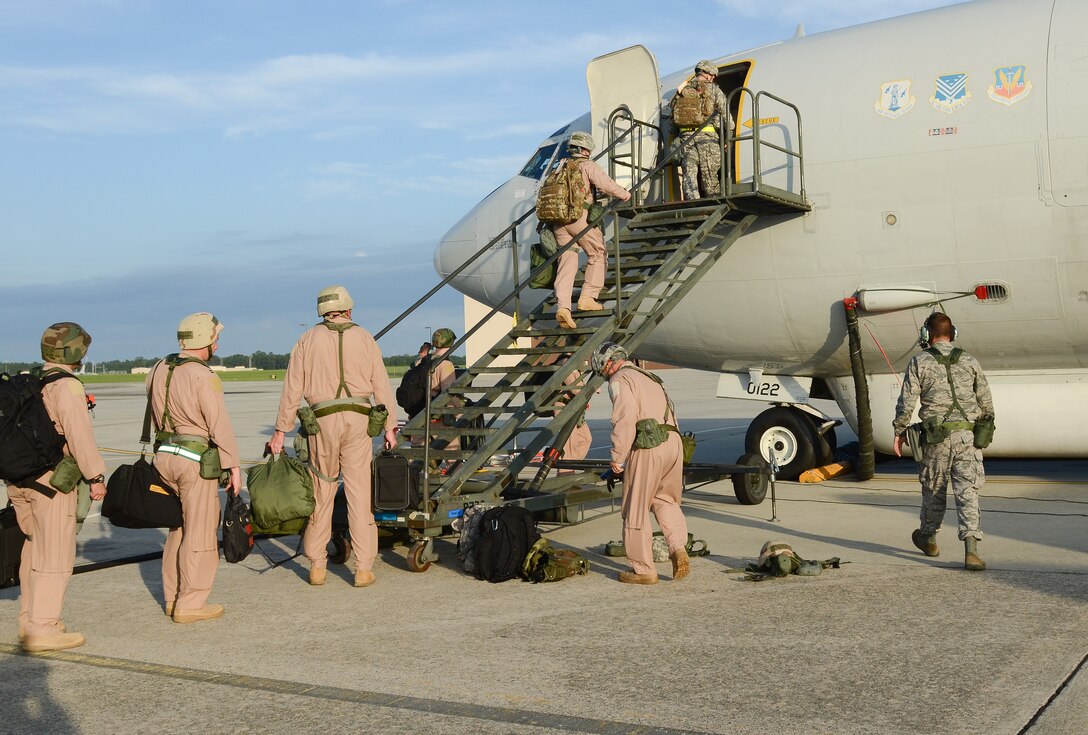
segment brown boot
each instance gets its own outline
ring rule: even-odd
[[[619,572],[618,580],[622,583],[630,584],[651,585],[659,583],[657,574],[639,574],[632,571],[628,572]]]
[[[190,623],[218,618],[224,615],[225,609],[222,605],[216,604],[210,604],[198,609],[188,610],[175,609],[173,619],[175,623]]]
[[[356,587],[367,587],[375,583],[376,579],[375,574],[370,570],[357,569],[355,574],[354,585]]]
[[[928,557],[935,557],[939,556],[939,549],[937,545],[935,535],[926,535],[919,529],[912,532],[912,541],[916,547],[924,553]]]
[[[24,652],[37,652],[75,648],[84,644],[85,640],[84,636],[77,632],[63,632],[47,635],[26,635],[21,641]]]
[[[312,562],[311,564],[308,581],[310,585],[317,586],[323,585],[325,583],[327,574],[327,568],[324,566],[318,566]]]
[[[680,549],[672,553],[670,557],[672,563],[673,577],[674,580],[680,580],[685,578],[689,575],[690,571],[689,557],[685,549]]]
[[[603,305],[594,299],[590,298],[580,298],[577,304],[577,309],[580,311],[596,311],[605,309]]]
[[[556,313],[556,319],[560,327],[570,329],[578,327],[571,314],[571,310],[566,308],[559,308]]]
[[[986,569],[986,563],[978,556],[977,549],[977,539],[969,538],[964,539],[965,547],[965,561],[964,565],[965,569],[972,571],[982,571]]]

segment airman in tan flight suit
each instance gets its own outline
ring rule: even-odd
[[[164,481],[179,492],[184,526],[169,531],[164,548],[162,566],[165,611],[176,623],[188,623],[217,618],[225,613],[223,605],[207,603],[216,574],[219,560],[217,529],[220,511],[219,489],[220,477],[202,477],[200,460],[204,453],[218,451],[220,470],[227,476],[226,489],[237,494],[242,487],[238,446],[225,405],[222,383],[207,364],[218,348],[218,339],[224,325],[209,312],[199,312],[183,318],[176,329],[180,352],[156,363],[146,380],[156,432],[155,466]]]
[[[596,162],[588,159],[595,145],[591,136],[583,132],[575,132],[567,143],[571,159],[563,165],[579,165],[584,182],[587,208],[575,222],[565,225],[557,225],[553,227],[557,243],[560,248],[569,243],[588,226],[588,205],[593,203],[597,191],[625,201],[630,200],[631,194],[608,176]],[[604,286],[607,257],[603,233],[599,227],[593,227],[580,238],[578,245],[587,255],[585,278],[578,302],[578,309],[582,311],[595,311],[603,308],[596,298]],[[557,301],[556,319],[563,328],[575,328],[576,324],[571,314],[573,288],[578,269],[578,250],[573,248],[559,256],[554,287]]]
[[[682,444],[672,407],[662,387],[652,375],[627,362],[627,354],[622,346],[609,342],[597,349],[591,360],[592,370],[608,378],[610,396],[613,401],[611,467],[613,473],[623,475],[623,542],[633,571],[619,573],[619,582],[635,584],[657,584],[658,578],[652,555],[652,531],[649,516],[653,512],[668,544],[674,579],[683,579],[689,575],[689,560],[686,552],[687,524],[680,507],[682,488]],[[635,448],[636,424],[647,417],[664,423],[669,419],[675,430],[668,431],[664,442],[652,448]]]
[[[75,648],[86,641],[79,632],[67,632],[61,618],[65,593],[74,565],[77,492],[54,492],[50,483],[53,473],[51,469],[34,483],[41,488],[8,485],[8,496],[15,510],[19,527],[27,537],[21,552],[19,634],[24,651],[42,651]],[[76,377],[52,378],[41,391],[47,413],[65,441],[64,454],[77,462],[79,473],[89,482],[92,499],[101,500],[107,492],[103,480],[105,465],[98,451],[89,416],[86,395],[81,383]],[[48,327],[42,336],[43,379],[55,375],[71,375],[87,353],[91,338],[77,323],[63,322]]]
[[[314,410],[321,430],[308,438],[311,469],[314,476],[315,506],[303,539],[304,554],[310,562],[309,583],[318,586],[326,581],[327,545],[330,539],[334,499],[342,475],[348,509],[348,523],[356,565],[354,585],[361,588],[375,583],[372,567],[378,551],[378,536],[372,509],[371,477],[372,439],[367,432],[371,405],[384,405],[389,413],[384,425],[385,447],[395,446],[397,421],[393,393],[379,347],[369,332],[351,321],[353,300],[344,286],[331,286],[318,293],[317,310],[323,321],[304,333],[292,350],[270,447],[273,453],[282,453],[285,434],[294,428],[301,397]]]

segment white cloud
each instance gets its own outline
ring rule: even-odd
[[[957,0],[778,0],[774,2],[753,3],[748,0],[715,0],[718,4],[730,12],[746,18],[776,19],[780,21],[816,23],[822,28],[836,27],[864,22],[875,19],[896,16],[952,4]]]

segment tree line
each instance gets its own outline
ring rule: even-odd
[[[251,354],[237,354],[213,357],[211,364],[230,368],[237,367],[250,367],[261,370],[287,370],[290,353],[280,354],[257,351]],[[148,358],[141,356],[132,359],[95,361],[88,361],[88,370],[92,367],[96,373],[129,373],[133,368],[153,366],[161,357]],[[14,362],[0,361],[0,371],[12,374],[42,366],[42,362]],[[402,366],[411,365],[418,358],[417,354],[384,356],[384,363],[388,366]],[[461,367],[465,366],[465,358],[456,355],[451,358],[454,364]]]

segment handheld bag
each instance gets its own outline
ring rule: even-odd
[[[409,460],[404,456],[392,451],[382,451],[372,462],[372,508],[374,512],[384,511],[389,512],[401,511],[413,506],[413,501],[418,505],[415,477],[411,471]]]
[[[252,526],[250,518],[250,507],[237,494],[228,492],[228,496],[222,523],[222,547],[225,560],[229,563],[237,563],[245,559],[251,551],[254,545]]]
[[[163,481],[156,468],[142,455],[135,463],[118,467],[111,475],[107,484],[107,494],[102,507],[102,514],[115,526],[126,528],[179,528],[182,524],[182,512],[181,501],[175,490]]]
[[[310,473],[302,462],[285,454],[272,455],[264,464],[252,466],[246,470],[248,487],[252,506],[252,523],[256,533],[268,533],[272,529],[282,528],[285,522],[307,518],[312,515],[315,507],[313,483]]]
[[[0,511],[0,588],[19,585],[19,569],[22,549],[26,537],[22,532],[17,522],[16,512],[10,503]]]
[[[545,290],[553,288],[557,272],[556,261],[552,262],[532,276],[529,281],[529,288]],[[530,249],[530,261],[531,269],[535,271],[546,262],[549,256],[545,255],[542,243],[534,243]]]

